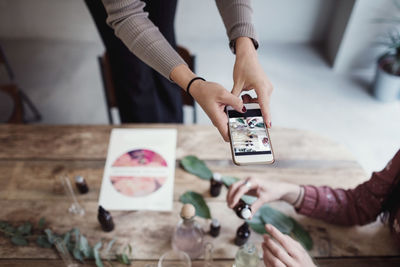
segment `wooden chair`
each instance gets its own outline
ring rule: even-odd
[[[114,83],[112,77],[111,66],[109,60],[108,53],[104,51],[104,55],[98,57],[98,60],[102,77],[104,92],[106,99],[107,113],[110,125],[115,123],[112,110],[114,109],[118,109],[115,92],[115,88]],[[190,53],[186,48],[178,46],[177,49],[178,54],[183,58],[188,65],[190,69],[194,72],[195,60],[195,56],[190,54]],[[181,89],[182,103],[184,105],[193,107],[193,123],[196,123],[197,119],[196,113],[195,102],[193,98],[188,94]]]
[[[9,81],[6,83],[0,85],[0,90],[8,95],[12,99],[13,103],[13,110],[11,115],[5,123],[24,123],[40,121],[41,120],[41,116],[37,109],[28,97],[18,86],[15,81],[15,77],[11,67],[7,60],[7,58],[0,44],[0,65],[5,67],[8,77]],[[30,110],[34,117],[28,119],[24,108],[24,104]]]

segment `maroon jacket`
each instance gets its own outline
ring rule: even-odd
[[[362,225],[367,224],[376,220],[378,215],[382,213],[388,202],[388,199],[400,194],[400,149],[393,158],[382,171],[373,173],[371,179],[359,185],[354,189],[345,190],[341,189],[335,189],[325,186],[318,187],[312,186],[304,186],[305,192],[304,198],[302,203],[298,210],[299,213],[331,223],[343,225]],[[400,245],[400,203],[397,202],[390,210],[390,227],[398,244]]]

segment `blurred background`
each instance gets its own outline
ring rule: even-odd
[[[318,133],[346,146],[368,173],[381,169],[400,147],[400,100],[382,101],[377,99],[370,91],[373,86],[378,57],[387,51],[387,46],[378,45],[378,41],[394,26],[377,22],[377,19],[399,16],[400,12],[393,0],[253,0],[254,21],[260,44],[258,51],[261,63],[275,88],[272,98],[272,126],[298,128]],[[0,43],[15,76],[15,81],[41,114],[41,120],[36,123],[53,124],[108,124],[107,107],[98,57],[104,53],[104,48],[89,12],[83,0],[0,0]],[[218,82],[230,90],[233,84],[232,79],[234,56],[229,49],[225,29],[214,1],[180,0],[178,4],[175,26],[178,44],[188,49],[196,58],[196,73],[208,80]],[[210,124],[209,120],[200,107],[196,107],[198,124]],[[185,123],[192,123],[193,108],[185,106]],[[7,70],[1,69],[0,82],[9,79]]]

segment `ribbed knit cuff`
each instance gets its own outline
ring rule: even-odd
[[[316,187],[312,186],[303,186],[304,190],[304,195],[303,200],[299,208],[296,209],[298,213],[305,215],[311,215],[315,209],[318,201],[318,193]]]

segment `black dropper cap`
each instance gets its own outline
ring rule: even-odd
[[[101,206],[99,206],[98,213],[98,220],[100,224],[103,231],[108,232],[112,231],[114,228],[114,223],[110,213]]]
[[[250,231],[249,226],[246,222],[240,226],[237,230],[236,236],[234,241],[236,245],[241,246],[245,244],[249,238],[250,236]]]
[[[89,190],[88,186],[85,179],[83,178],[85,177],[80,176],[76,176],[75,179],[75,183],[78,190],[81,194],[86,194]]]
[[[218,236],[220,232],[221,226],[218,220],[214,218],[213,220],[212,218],[212,221],[210,225],[210,235],[214,237],[217,237]]]

